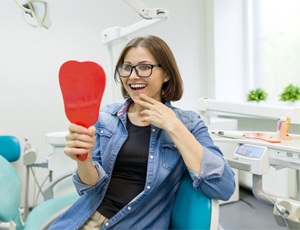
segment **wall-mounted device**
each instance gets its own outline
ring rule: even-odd
[[[251,165],[251,170],[250,168],[251,173],[258,175],[261,175],[266,174],[269,170],[270,165],[269,160],[268,152],[266,147],[259,146],[247,144],[240,144],[236,149],[234,153],[235,156],[242,162],[247,163]]]

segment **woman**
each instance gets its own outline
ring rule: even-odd
[[[148,36],[135,38],[126,45],[118,60],[115,72],[115,80],[120,81],[125,102],[108,105],[101,109],[99,119],[94,127],[86,128],[73,124],[69,125],[69,133],[66,137],[67,141],[64,153],[77,162],[78,167],[73,176],[73,181],[78,192],[81,196],[78,201],[52,224],[51,229],[168,229],[174,199],[181,177],[186,169],[190,172],[195,189],[201,189],[207,196],[217,199],[228,200],[235,190],[234,174],[225,160],[219,148],[215,146],[208,133],[207,128],[197,113],[183,110],[173,107],[170,102],[179,100],[183,92],[183,83],[176,62],[170,49],[164,41],[155,36]],[[79,161],[75,155],[89,153],[86,161]]]

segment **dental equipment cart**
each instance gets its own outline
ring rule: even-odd
[[[272,143],[262,140],[241,138],[230,138],[215,134],[218,132],[212,132],[211,135],[216,144],[221,143],[231,143],[236,145],[236,149],[233,155],[232,159],[227,159],[231,167],[241,170],[251,172],[253,181],[252,188],[254,196],[259,200],[274,205],[273,214],[278,225],[287,227],[290,229],[300,229],[300,197],[299,174],[298,175],[296,187],[297,187],[297,200],[281,197],[277,197],[271,194],[265,193],[262,188],[262,175],[267,174],[271,166],[277,169],[286,168],[294,169],[300,171],[300,135],[291,135],[292,139],[290,140],[280,140],[280,143]],[[276,133],[266,133],[276,139],[278,134]],[[236,134],[241,133],[248,133],[246,132],[236,131]]]

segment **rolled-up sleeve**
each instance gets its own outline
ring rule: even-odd
[[[198,180],[202,178],[207,177],[213,178],[214,177],[218,177],[222,176],[224,169],[224,160],[219,156],[210,152],[210,151],[205,148],[204,148],[202,160],[202,162],[200,174],[198,174],[189,169],[189,171],[193,181]]]
[[[235,188],[234,174],[224,158],[212,153],[208,150],[204,148],[201,170],[200,174],[198,174],[189,169],[189,172],[193,181],[193,187],[197,189],[201,189],[207,196],[217,199],[224,200],[228,200],[234,192]]]

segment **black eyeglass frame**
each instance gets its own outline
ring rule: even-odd
[[[156,67],[162,67],[162,65],[160,64],[138,64],[134,66],[129,65],[125,64],[121,64],[121,65],[116,66],[116,70],[118,74],[121,78],[127,78],[131,76],[133,69],[135,69],[135,73],[141,78],[147,78],[151,76],[152,74],[153,68]],[[147,66],[151,66],[150,73],[148,76],[140,76],[137,68],[135,67],[139,66],[143,66],[143,65]],[[119,67],[120,68],[125,65],[126,65],[126,66],[131,68],[129,73],[128,76],[124,76],[124,75],[122,76],[119,71]]]

